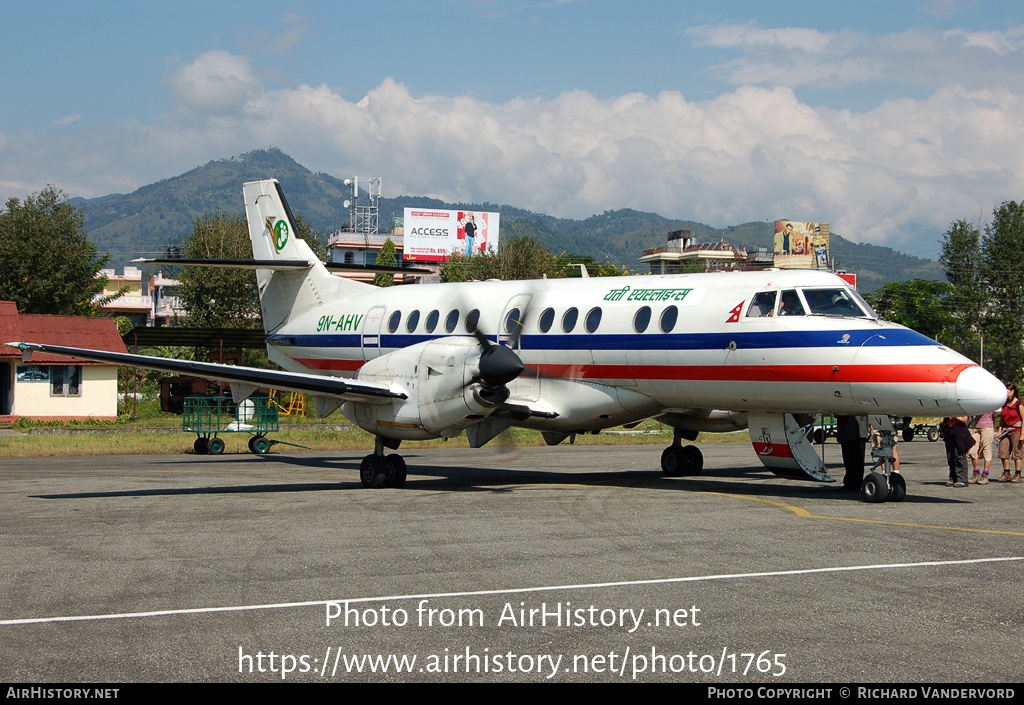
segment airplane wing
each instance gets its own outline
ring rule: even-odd
[[[28,362],[33,351],[44,352],[82,359],[143,368],[230,382],[250,391],[261,386],[281,390],[336,398],[347,401],[359,401],[373,403],[385,403],[392,399],[406,399],[407,394],[393,391],[385,384],[311,374],[153,357],[149,356],[43,344],[12,342],[5,345],[21,350],[23,360]]]

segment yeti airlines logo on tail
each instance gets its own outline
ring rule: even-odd
[[[266,226],[269,231],[274,234],[274,244],[276,252],[280,253],[284,248],[287,243],[290,231],[288,223],[284,220],[280,218],[275,224],[272,216],[265,219]]]

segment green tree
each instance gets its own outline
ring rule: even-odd
[[[987,226],[982,244],[981,259],[990,302],[983,324],[986,344],[986,365],[1006,382],[1019,382],[1024,364],[1024,203],[1005,202],[994,210],[992,223]]]
[[[469,257],[455,253],[440,267],[441,281],[452,282],[493,279],[512,280],[538,279],[546,276],[551,277],[556,273],[555,256],[533,235],[523,235],[503,241],[498,253],[488,252],[477,253]]]
[[[582,276],[580,265],[584,266],[589,277],[620,276],[630,274],[624,266],[621,270],[610,262],[600,263],[592,256],[563,253],[557,256],[554,265],[554,278],[578,278]]]
[[[954,315],[951,304],[952,284],[923,279],[916,279],[911,281],[887,283],[865,297],[882,319],[909,327],[952,348],[953,341],[970,339],[971,333],[962,319]]]
[[[250,270],[216,269],[207,267],[183,266],[179,278],[181,284],[179,291],[183,307],[187,313],[187,325],[193,327],[255,328],[262,326],[261,315],[255,273]],[[245,220],[239,215],[229,215],[220,210],[194,218],[192,234],[183,246],[183,257],[189,259],[252,259],[252,249]]]
[[[120,295],[101,297],[106,280],[100,273],[110,255],[100,256],[83,229],[84,214],[69,203],[67,197],[52,185],[22,200],[11,198],[0,212],[0,262],[0,299],[14,301],[21,313],[76,315],[95,315],[101,304],[116,299]]]
[[[980,359],[981,349],[980,337],[984,322],[983,318],[989,307],[989,292],[982,277],[981,245],[979,228],[962,219],[953,222],[944,234],[941,245],[940,262],[944,268],[947,281],[951,287],[948,298],[949,311],[960,321],[960,335],[947,343],[961,353],[975,360]]]
[[[398,265],[397,256],[397,250],[393,241],[388,237],[383,244],[380,251],[377,256],[376,261],[377,265],[394,267]],[[394,275],[390,273],[380,272],[374,275],[374,285],[381,287],[389,287],[394,285]]]

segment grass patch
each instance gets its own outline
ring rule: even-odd
[[[148,432],[141,430],[116,433],[30,434],[15,436],[0,436],[0,457],[116,455],[127,454],[191,454],[196,436],[192,433]],[[330,451],[373,450],[374,436],[357,428],[336,430],[332,428],[301,430],[293,429],[282,423],[281,431],[269,434],[269,438],[307,447],[311,451]],[[648,419],[629,433],[616,433],[620,428],[597,434],[578,435],[575,440],[576,445],[669,445],[672,438],[671,430],[659,423]],[[512,428],[500,435],[486,446],[544,446],[543,438],[538,431]],[[449,447],[454,448],[470,447],[464,434],[457,439],[407,442],[402,449]],[[226,443],[225,453],[248,453],[247,443],[250,437],[248,433],[227,433],[220,435]],[[726,434],[701,434],[697,443],[749,441],[747,432]],[[279,445],[272,449],[272,453],[290,453],[305,452],[302,448]],[[335,413],[320,423],[336,426],[347,421]],[[176,422],[167,426],[180,425],[180,417],[170,416]]]

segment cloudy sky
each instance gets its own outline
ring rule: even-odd
[[[22,197],[53,182],[73,197],[125,192],[207,162],[274,145],[315,171],[383,178],[384,196],[429,195],[453,201],[492,201],[572,218],[627,206],[720,226],[781,218],[827,222],[843,236],[935,259],[940,235],[954,218],[986,222],[995,203],[1024,199],[1024,2],[985,0],[807,2],[640,0],[362,0],[358,2],[79,2],[15,0],[4,5],[4,40],[0,45],[0,198]]]

